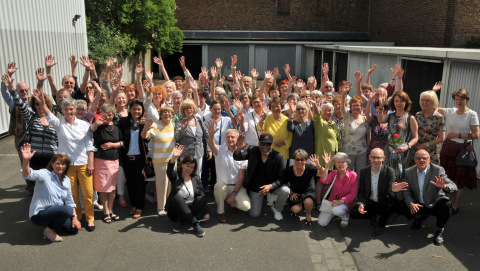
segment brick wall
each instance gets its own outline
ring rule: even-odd
[[[178,21],[177,26],[184,30],[226,30],[301,31],[347,31],[364,32],[368,31],[368,0],[251,0],[211,0],[207,1],[189,0],[179,0],[177,4],[176,17]]]
[[[480,37],[480,1],[476,0],[458,0],[456,2],[453,20],[452,35],[452,39],[451,43],[453,47],[464,42],[470,38],[471,36]]]

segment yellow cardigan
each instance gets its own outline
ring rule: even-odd
[[[273,116],[273,114],[271,114],[266,117],[263,127],[257,122],[257,129],[260,131],[271,134],[273,137],[273,142],[280,141],[285,141],[285,145],[278,147],[274,144],[272,144],[272,148],[282,154],[284,159],[289,159],[289,150],[291,145],[292,139],[292,133],[287,130],[287,125],[288,117],[281,114],[282,118],[280,121],[276,121]]]

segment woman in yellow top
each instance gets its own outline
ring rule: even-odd
[[[257,125],[257,129],[260,131],[271,134],[273,137],[273,143],[272,148],[282,154],[284,159],[284,164],[289,157],[289,150],[291,145],[292,137],[292,133],[287,130],[287,124],[288,118],[280,112],[282,111],[284,105],[282,100],[278,96],[271,99],[269,104],[272,114],[268,115],[268,108],[264,106],[261,118]]]
[[[152,160],[155,172],[156,182],[157,204],[157,214],[161,216],[166,216],[165,206],[167,197],[171,189],[171,184],[167,181],[166,172],[167,165],[171,158],[175,147],[174,126],[171,120],[174,115],[174,110],[169,106],[162,106],[159,112],[160,120],[155,122],[151,119],[148,119],[141,134],[142,138],[147,139],[153,138],[154,142]]]

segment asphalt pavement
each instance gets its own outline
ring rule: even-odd
[[[206,234],[203,238],[195,237],[192,227],[180,233],[172,233],[173,223],[166,217],[157,216],[155,206],[147,202],[143,218],[133,219],[128,214],[128,209],[115,205],[114,210],[122,219],[110,224],[102,223],[102,211],[95,210],[96,231],[92,232],[81,231],[75,236],[64,236],[64,242],[52,243],[42,238],[42,228],[33,225],[28,219],[28,211],[31,197],[26,196],[25,185],[20,173],[20,165],[13,143],[13,138],[0,139],[0,270],[195,270],[387,270],[479,270],[480,262],[480,207],[479,190],[465,191],[459,213],[451,218],[445,230],[445,245],[440,247],[433,245],[435,218],[428,218],[423,229],[416,231],[410,230],[410,222],[401,216],[387,227],[387,231],[378,238],[372,237],[368,220],[350,220],[349,227],[341,228],[338,220],[332,220],[327,227],[320,227],[315,221],[319,213],[314,212],[314,224],[309,227],[303,225],[303,217],[291,218],[286,206],[283,212],[284,221],[275,221],[270,209],[265,205],[261,217],[254,220],[244,213],[230,213],[227,209],[227,224],[219,224],[216,219],[216,207],[211,194],[209,204],[213,214],[211,220],[203,224]]]

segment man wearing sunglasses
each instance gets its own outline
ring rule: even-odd
[[[264,196],[270,193],[278,198],[272,208],[276,221],[284,219],[281,213],[288,198],[290,190],[282,181],[282,177],[285,167],[282,154],[272,149],[273,139],[271,134],[265,133],[259,136],[259,146],[246,146],[249,144],[245,142],[245,135],[239,135],[233,157],[236,160],[248,160],[247,173],[245,179],[246,187],[249,192],[251,203],[251,208],[248,213],[252,217],[259,217],[262,210],[263,200]]]

